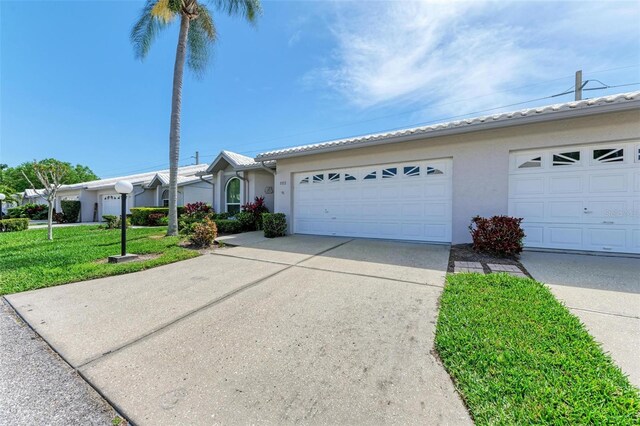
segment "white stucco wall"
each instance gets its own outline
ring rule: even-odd
[[[468,227],[471,218],[476,215],[490,216],[508,214],[508,177],[510,152],[524,149],[547,148],[607,142],[640,140],[640,111],[627,111],[588,117],[567,119],[546,123],[529,124],[503,129],[480,131],[465,134],[346,150],[277,160],[277,174],[274,185],[275,199],[275,211],[285,213],[290,227],[293,210],[292,177],[294,173],[326,169],[431,159],[453,158],[453,243],[471,242]]]
[[[209,204],[213,204],[213,187],[208,183],[201,181],[180,187],[179,189],[183,194],[183,200],[184,204],[192,203],[197,202],[203,202]]]

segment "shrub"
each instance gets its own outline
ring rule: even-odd
[[[48,210],[48,206],[44,204],[39,204],[29,203],[22,206],[18,206],[7,210],[7,217],[12,218],[29,218],[35,220],[40,220],[47,219]]]
[[[225,220],[229,219],[232,215],[230,213],[226,212],[221,212],[214,215],[216,220],[220,219],[221,220]]]
[[[216,223],[207,217],[201,222],[194,224],[192,232],[189,238],[192,244],[198,247],[207,247],[211,246],[217,237],[217,227]]]
[[[257,229],[255,221],[254,215],[250,213],[245,211],[240,212],[235,214],[234,218],[239,222],[241,226],[243,231],[253,231]]]
[[[216,219],[215,222],[217,226],[218,232],[228,234],[234,234],[242,232],[242,226],[240,222],[236,220],[230,219]]]
[[[154,225],[150,225],[148,217],[151,214],[158,214],[160,213],[167,217],[170,210],[166,207],[137,207],[130,209],[131,213],[131,221],[133,225],[139,226],[156,226]],[[184,212],[184,207],[178,207],[178,216],[182,215]]]
[[[287,231],[287,227],[286,218],[285,214],[281,213],[262,213],[262,220],[264,232],[264,236],[267,238],[271,238],[285,236]]]
[[[163,226],[167,226],[168,224],[168,216],[164,216],[158,220],[159,225]]]
[[[213,213],[213,209],[207,204],[203,202],[197,202],[193,203],[189,203],[184,206],[183,215],[191,216],[195,216],[203,218],[212,213]]]
[[[81,202],[76,200],[61,200],[61,207],[63,212],[64,218],[64,222],[69,223],[75,223],[78,221],[81,207]]]
[[[24,205],[25,211],[26,216],[31,219],[36,220],[42,220],[47,219],[48,215],[48,206],[45,204],[40,204],[31,203]]]
[[[247,203],[242,206],[242,211],[248,213],[252,216],[253,223],[248,230],[258,230],[262,229],[262,213],[268,213],[269,211],[264,202],[264,197],[255,197],[255,201]],[[236,213],[236,217],[239,221],[238,215]]]
[[[160,222],[163,218],[167,218],[167,224],[168,222],[168,217],[163,213],[150,213],[147,217],[147,222],[148,226],[158,226],[162,224]]]
[[[105,222],[104,228],[108,229],[118,229],[121,227],[121,223],[120,216],[110,215],[103,215],[102,217]],[[128,217],[126,220],[126,226],[127,228],[131,227],[131,221]]]
[[[8,208],[7,211],[6,217],[11,218],[23,218],[27,217],[26,212],[25,206],[19,206],[12,208]]]
[[[506,216],[494,216],[490,218],[485,218],[477,216],[473,218],[469,227],[473,241],[473,249],[479,252],[487,253],[503,257],[511,257],[516,256],[522,252],[523,244],[522,244],[525,234],[520,225],[523,219]]]
[[[29,222],[29,218],[13,218],[11,219],[6,219],[0,220],[0,232],[11,232],[20,231],[28,229]]]
[[[57,213],[54,208],[54,210],[52,216],[52,221],[53,221],[60,224],[65,222],[65,218],[63,213]]]

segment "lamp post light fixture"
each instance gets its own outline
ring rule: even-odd
[[[5,201],[6,195],[2,193],[1,193],[0,194],[0,220],[1,220],[3,215],[2,210],[2,203],[4,199]]]
[[[121,263],[133,260],[135,260],[138,256],[134,254],[126,254],[126,231],[127,225],[126,223],[127,219],[126,215],[127,195],[131,193],[133,189],[133,185],[129,182],[124,180],[116,182],[115,187],[116,192],[120,193],[121,203],[121,254],[118,256],[111,256],[107,259],[109,263]]]

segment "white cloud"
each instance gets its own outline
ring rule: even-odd
[[[388,2],[336,3],[332,12],[336,15],[331,30],[335,43],[331,58],[326,65],[311,71],[304,77],[307,83],[328,87],[357,107],[364,108],[401,104],[436,103],[440,113],[455,113],[461,110],[461,104],[449,104],[453,100],[466,99],[463,110],[482,109],[521,100],[527,91],[513,91],[508,89],[567,75],[579,67],[592,66],[602,68],[615,62],[616,55],[607,50],[623,44],[631,37],[631,44],[637,46],[637,34],[628,34],[639,14],[637,4],[604,2],[573,2],[561,4],[548,2],[522,2],[512,3],[483,1],[465,2],[394,1]]]

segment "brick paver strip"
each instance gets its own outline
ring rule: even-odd
[[[492,272],[511,272],[522,273],[522,272],[518,267],[514,265],[496,264],[488,264],[487,266],[489,267]]]
[[[482,266],[480,262],[470,262],[460,261],[456,261],[454,262],[455,268],[465,268],[478,269],[482,269]]]

